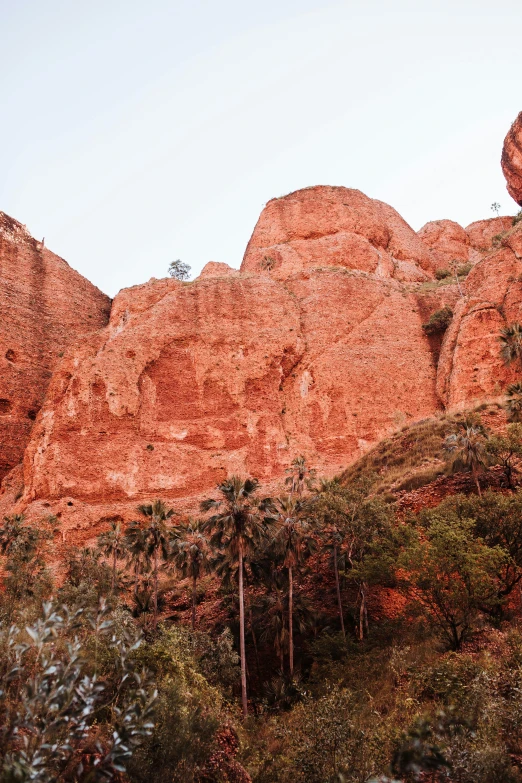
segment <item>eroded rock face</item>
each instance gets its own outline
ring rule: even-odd
[[[52,372],[60,361],[64,350],[86,332],[97,330],[107,324],[110,307],[110,300],[64,261],[31,237],[23,225],[0,212],[0,305],[2,316],[0,323],[0,481],[7,472],[21,461],[37,414],[42,404]]]
[[[457,223],[450,220],[438,220],[427,223],[419,230],[418,235],[430,249],[430,253],[437,268],[447,268],[450,263],[455,260],[464,263],[469,260],[470,241],[466,230]]]
[[[420,311],[416,298],[395,281],[384,281],[341,270],[325,269],[313,275],[299,275],[283,284],[262,274],[200,279],[189,285],[168,279],[125,291],[115,300],[109,327],[71,351],[55,374],[24,461],[26,499],[71,497],[90,502],[125,502],[158,495],[173,498],[207,492],[230,473],[253,474],[265,481],[281,477],[293,457],[304,452],[327,473],[338,470],[382,435],[404,422],[430,413],[438,406],[434,391],[435,367],[429,344],[422,332]]]
[[[468,236],[471,248],[482,254],[491,250],[495,239],[512,228],[513,218],[504,216],[490,219],[477,221],[467,226],[465,230]]]
[[[438,367],[437,388],[441,400],[448,408],[465,407],[502,395],[507,384],[519,379],[521,368],[517,366],[505,367],[500,356],[499,332],[502,327],[522,320],[522,224],[518,223],[502,240],[502,246],[479,261],[467,277],[465,284],[466,296],[458,300],[453,320],[445,336]]]
[[[253,475],[276,489],[293,457],[304,454],[323,475],[335,475],[375,443],[402,425],[434,414],[441,406],[458,407],[500,395],[515,373],[499,361],[498,329],[512,320],[520,320],[522,227],[508,230],[494,219],[463,228],[444,220],[423,228],[427,244],[388,206],[345,188],[311,188],[268,203],[254,231],[240,271],[211,261],[198,279],[188,284],[166,278],[122,291],[114,301],[108,326],[71,346],[55,372],[25,455],[23,477],[12,473],[8,483],[9,499],[0,497],[0,511],[24,489],[16,507],[35,518],[51,511],[61,516],[65,542],[84,543],[99,533],[108,518],[131,519],[137,503],[159,497],[181,507],[197,508],[197,500],[208,495],[219,481],[233,473]],[[455,255],[462,248],[479,260],[459,291],[455,284],[433,284],[432,270],[442,263],[436,253]],[[427,337],[421,327],[433,312],[447,304],[456,312],[439,354],[441,337]],[[491,249],[490,237],[503,233],[498,249]]]
[[[522,207],[522,111],[511,127],[505,139],[503,149],[501,163],[503,172],[506,179],[508,192],[517,203]]]
[[[420,281],[430,279],[433,271],[433,263],[427,247],[395,210],[382,202],[369,198],[359,191],[342,187],[319,186],[299,191],[268,202],[259,219],[246,250],[241,269],[245,272],[267,272],[276,279],[285,279],[290,275],[303,270],[331,266],[367,272],[381,278],[393,278],[403,281]]]
[[[404,423],[433,413],[439,406],[435,391],[437,352],[421,328],[433,308],[454,302],[458,292],[451,286],[424,293],[397,279],[422,280],[431,277],[429,250],[393,209],[344,188],[309,189],[269,204],[261,216],[246,253],[241,273],[211,261],[196,281],[187,284],[166,278],[122,291],[114,301],[109,326],[70,350],[55,373],[26,455],[24,465],[25,502],[37,507],[45,498],[65,518],[91,518],[87,507],[111,505],[111,513],[158,495],[171,501],[208,494],[218,481],[233,473],[255,475],[265,483],[280,479],[293,458],[303,453],[325,474],[336,473],[376,441]],[[275,265],[258,264],[267,256],[275,258]]]

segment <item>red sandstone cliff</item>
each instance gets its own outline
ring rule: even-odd
[[[509,193],[518,204],[522,207],[522,111],[511,127],[505,139],[504,144],[501,161],[502,169],[507,182],[507,189]]]
[[[233,472],[254,474],[267,483],[281,477],[292,458],[304,452],[321,471],[337,473],[371,444],[405,422],[430,415],[440,406],[435,389],[437,353],[421,326],[436,307],[456,302],[457,292],[452,285],[424,292],[416,281],[431,279],[429,250],[393,209],[344,188],[317,188],[296,193],[268,204],[254,231],[240,273],[218,264],[207,265],[199,279],[189,284],[167,279],[122,291],[114,301],[109,326],[70,350],[55,374],[26,454],[24,468],[25,502],[48,503],[69,519],[90,516],[86,509],[94,504],[110,505],[112,513],[131,513],[139,499],[161,496],[172,500],[209,492],[218,481]],[[258,262],[267,256],[276,258],[276,267]]]
[[[137,501],[157,497],[190,504],[230,473],[254,474],[264,482],[279,481],[293,457],[304,453],[320,471],[330,475],[340,471],[377,441],[405,423],[432,415],[439,409],[467,406],[499,395],[515,373],[502,365],[498,351],[498,331],[504,324],[521,319],[520,270],[522,223],[512,230],[510,217],[477,222],[465,229],[450,221],[434,221],[415,233],[391,207],[348,188],[315,187],[268,202],[255,228],[240,271],[211,261],[196,280],[188,284],[165,278],[123,291],[115,298],[108,326],[78,340],[86,320],[103,327],[105,299],[91,287],[86,297],[98,315],[83,310],[68,350],[55,371],[25,454],[23,480],[13,472],[4,483],[3,509],[25,509],[31,518],[52,511],[63,519],[64,540],[82,542],[96,534],[109,516],[132,517]],[[42,313],[49,313],[49,334],[58,334],[65,346],[63,325],[72,314],[58,298],[56,312],[35,306],[18,350],[31,343]],[[422,325],[434,311],[448,304],[456,314],[443,342],[425,335]],[[475,265],[462,287],[434,281],[434,271],[454,260]],[[23,256],[29,265],[22,280],[32,280],[32,268],[43,255],[31,238],[25,238]],[[49,374],[52,365],[36,364]],[[36,385],[42,398],[45,385]]]
[[[506,385],[520,376],[520,367],[505,367],[500,357],[498,336],[501,328],[514,322],[522,322],[522,224],[520,222],[503,236],[500,247],[486,255],[471,271],[464,285],[466,296],[458,301],[452,322],[445,336],[439,361],[437,381],[437,391],[442,402],[449,408],[464,407],[501,395]]]
[[[107,323],[110,306],[110,300],[64,261],[31,237],[23,225],[0,212],[0,304],[2,315],[0,326],[0,480],[10,469],[21,461],[37,414],[43,402],[50,378],[65,349],[87,332],[100,329]]]

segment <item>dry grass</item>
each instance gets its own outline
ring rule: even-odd
[[[364,477],[375,476],[376,480],[374,487],[377,494],[382,495],[389,500],[395,500],[394,493],[404,490],[412,490],[427,485],[446,472],[447,466],[444,442],[445,437],[453,431],[456,423],[465,419],[472,411],[467,411],[450,415],[444,414],[407,425],[388,439],[382,441],[346,470],[341,476],[341,480],[348,482]],[[488,408],[497,410],[498,404],[482,405],[472,412],[487,414]]]

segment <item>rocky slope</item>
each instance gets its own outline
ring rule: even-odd
[[[66,262],[45,248],[43,243],[32,238],[24,226],[0,211],[0,304],[2,315],[0,326],[0,481],[7,472],[21,461],[35,419],[44,399],[49,380],[65,349],[87,332],[97,330],[107,324],[111,301],[88,281],[68,266]]]

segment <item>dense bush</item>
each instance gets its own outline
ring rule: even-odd
[[[54,538],[60,535],[57,519],[47,518],[32,526],[21,516],[6,518],[0,530],[3,576],[0,598],[0,779],[8,781],[124,781],[170,783],[366,783],[371,780],[521,783],[518,760],[522,755],[522,639],[517,629],[522,568],[522,494],[518,489],[522,434],[519,423],[494,436],[487,433],[475,414],[422,422],[402,430],[338,479],[320,480],[300,457],[289,471],[288,493],[270,499],[257,494],[257,482],[233,479],[220,485],[221,502],[207,501],[208,520],[182,521],[159,500],[141,507],[142,520],[125,527],[113,518],[96,547],[74,551],[65,561],[64,579],[57,590],[45,564],[54,558]],[[398,487],[407,479],[420,486],[444,469],[444,445],[451,440],[454,469],[472,471],[468,491],[414,514],[384,501],[379,492],[387,469]],[[247,697],[247,719],[241,719],[240,696]],[[502,491],[485,490],[491,475]]]
[[[423,324],[422,327],[425,333],[429,335],[443,333],[448,327],[451,322],[453,316],[453,312],[450,307],[447,306],[434,312],[430,317],[427,323]]]

